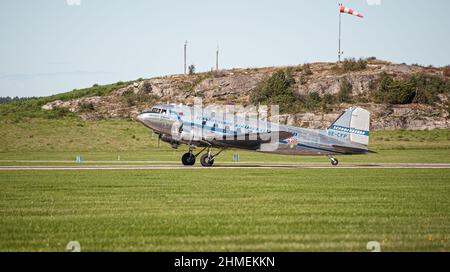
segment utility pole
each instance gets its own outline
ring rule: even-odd
[[[186,39],[184,46],[184,75],[188,74],[187,73],[187,63],[186,59],[187,55],[187,43],[188,43]]]
[[[341,55],[343,55],[343,52],[341,50],[341,18],[342,12],[339,12],[339,38],[338,55],[338,63],[342,62],[341,61]],[[339,4],[340,7],[344,4],[340,3]]]
[[[220,70],[219,69],[219,48],[217,45],[216,54],[216,71]]]

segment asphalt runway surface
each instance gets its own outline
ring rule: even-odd
[[[94,165],[74,166],[0,166],[0,171],[8,171],[41,170],[141,170],[164,169],[174,170],[175,169],[255,169],[450,169],[450,164],[381,164],[359,165],[342,165],[338,166],[326,165],[220,165],[220,164],[212,167],[192,166],[172,165],[174,166],[154,165],[146,165],[142,166],[124,165],[98,166]]]

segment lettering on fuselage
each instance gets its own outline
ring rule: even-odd
[[[335,131],[328,130],[328,136],[333,137],[335,137],[343,139],[347,139],[348,137],[348,133],[343,132]]]

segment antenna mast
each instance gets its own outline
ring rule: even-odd
[[[187,73],[187,65],[186,61],[187,53],[187,43],[188,43],[186,39],[184,46],[184,75],[188,74]]]

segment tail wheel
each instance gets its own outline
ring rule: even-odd
[[[195,156],[191,153],[185,153],[182,157],[182,161],[183,165],[189,166],[194,165],[196,160]]]
[[[331,159],[331,163],[333,166],[337,166],[339,162],[337,159],[333,158]]]
[[[207,167],[211,167],[214,163],[214,158],[210,159],[207,153],[203,155],[202,154],[200,161],[202,165],[202,166]]]

